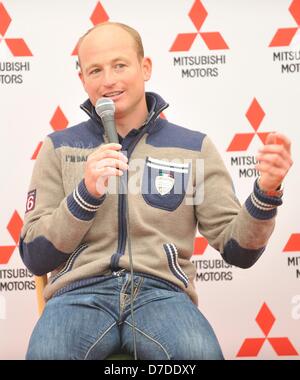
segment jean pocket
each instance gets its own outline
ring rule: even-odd
[[[178,252],[176,246],[173,244],[164,244],[163,246],[168,260],[168,264],[171,271],[177,279],[178,279],[183,283],[186,288],[188,287],[189,279],[188,277],[181,268],[178,262]]]
[[[142,195],[147,204],[153,207],[169,211],[173,211],[177,209],[182,202],[185,196],[187,187],[190,169],[190,165],[185,163],[174,163],[169,161],[154,159],[156,158],[147,157],[146,159],[142,183]]]

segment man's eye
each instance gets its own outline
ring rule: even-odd
[[[125,64],[119,63],[120,64],[116,64],[115,67],[117,70],[121,69],[125,67]]]
[[[100,69],[98,68],[94,68],[96,69],[91,70],[89,74],[91,75],[96,74],[100,72]]]

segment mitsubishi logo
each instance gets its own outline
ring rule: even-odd
[[[245,151],[247,150],[255,135],[257,135],[264,144],[267,137],[270,132],[257,132],[263,119],[265,115],[264,111],[258,102],[256,98],[254,98],[247,112],[246,111],[246,116],[250,124],[254,131],[249,133],[239,133],[234,136],[230,144],[227,149],[227,151]]]
[[[297,25],[296,27],[286,28],[279,28],[275,34],[269,46],[272,47],[285,46],[289,46],[297,32],[300,28],[300,0],[293,0],[289,8],[289,10]]]
[[[68,120],[61,109],[59,105],[55,111],[50,121],[50,124],[53,130],[53,131],[57,131],[65,129],[68,126],[69,122]],[[31,160],[35,160],[36,159],[41,148],[43,143],[39,142],[31,158]]]
[[[16,247],[18,246],[20,233],[23,226],[23,222],[20,216],[17,211],[15,211],[12,216],[7,226],[7,229],[11,236],[14,242],[14,244],[13,245],[5,246],[0,246],[0,265],[3,264],[7,264],[9,261]]]
[[[6,44],[13,55],[13,56],[18,57],[32,56],[32,54],[30,50],[25,42],[22,38],[1,38],[1,36],[5,37],[8,29],[11,22],[12,21],[10,16],[4,6],[3,3],[0,3],[0,44],[4,40]]]
[[[276,319],[269,308],[264,302],[256,318],[256,322],[262,332],[264,336],[263,337],[247,338],[244,341],[238,353],[237,352],[237,357],[257,357],[261,349],[265,342],[269,342],[269,343],[278,356],[297,356],[298,354],[296,350],[290,341],[288,337],[270,337],[269,334],[276,320]]]
[[[94,26],[101,23],[105,22],[109,20],[109,17],[100,2],[98,2],[90,18],[90,19]],[[72,53],[72,56],[76,56],[78,55],[77,48],[77,44],[76,46]]]
[[[170,50],[170,51],[174,52],[183,51],[189,51],[198,34],[206,45],[209,50],[214,50],[229,49],[228,45],[227,45],[222,36],[219,32],[206,32],[202,31],[202,27],[208,14],[205,8],[200,0],[195,0],[193,5],[189,13],[189,16],[196,29],[196,32],[190,33],[182,33],[178,34]]]

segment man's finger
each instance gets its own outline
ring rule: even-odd
[[[273,133],[269,133],[266,139],[265,145],[273,145],[271,144],[283,145],[288,152],[290,153],[291,143],[291,141],[284,135],[280,133],[276,132],[271,132]]]
[[[268,134],[265,142],[265,145],[274,144],[276,144],[277,143],[276,138],[276,133],[272,132]]]

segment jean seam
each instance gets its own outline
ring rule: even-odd
[[[127,289],[132,286],[131,285],[131,280],[129,283],[127,280],[126,284],[126,288],[121,290],[120,294],[120,318],[121,318],[123,313],[126,306],[131,305],[131,290],[130,288],[128,294],[126,293]],[[144,281],[144,277],[140,277],[137,282],[135,278],[134,280],[133,299],[132,301],[135,302],[141,287]],[[121,298],[122,296],[123,298],[122,300]]]
[[[114,322],[111,326],[106,329],[108,330],[105,330],[101,336],[94,342],[87,352],[84,358],[84,360],[86,360],[89,354],[96,344],[98,344],[99,341],[113,328],[116,324],[116,322]]]
[[[185,291],[176,284],[170,281],[163,278],[160,278],[154,275],[146,273],[138,272],[134,272],[134,276],[139,276],[154,280],[159,282],[163,283],[173,290],[173,291],[181,293],[185,293]]]
[[[139,333],[143,335],[147,338],[149,339],[156,344],[163,350],[166,355],[168,360],[170,360],[170,356],[166,350],[162,345],[161,343],[160,343],[150,336],[135,326],[135,330],[139,332]],[[132,324],[127,321],[123,322],[125,323],[131,327],[132,328],[133,328]]]
[[[53,294],[52,298],[60,296],[68,292],[75,290],[81,289],[87,286],[93,285],[98,283],[100,279],[106,280],[106,278],[104,277],[110,277],[112,276],[94,276],[92,277],[84,278],[77,280],[74,281],[66,285],[59,289]]]

